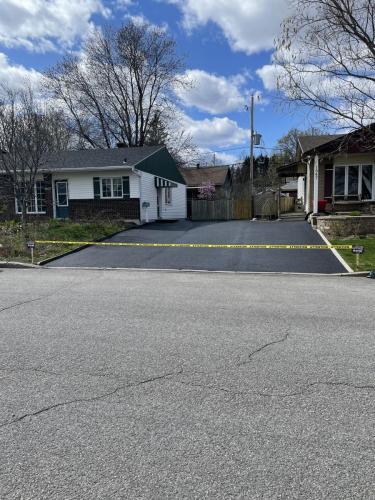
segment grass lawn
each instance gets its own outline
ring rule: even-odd
[[[330,240],[332,244],[342,244],[357,245],[364,246],[365,250],[363,254],[359,256],[359,265],[357,269],[356,262],[356,255],[350,250],[337,250],[340,254],[354,271],[367,271],[375,269],[375,235],[370,235],[362,238],[357,237],[342,239],[338,239]]]
[[[26,262],[31,262],[30,251],[26,246],[26,242],[30,240],[56,240],[79,241],[93,241],[125,229],[130,225],[120,221],[110,222],[106,221],[86,222],[79,223],[66,220],[57,220],[53,219],[49,221],[37,222],[30,222],[26,225],[22,225],[18,222],[14,221],[0,222],[0,260]],[[34,261],[35,263],[73,249],[78,247],[77,246],[58,244],[36,244],[34,252]]]

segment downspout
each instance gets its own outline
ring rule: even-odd
[[[142,176],[141,172],[136,169],[133,166],[132,169],[131,169],[134,174],[138,176],[139,182],[139,197],[140,195],[139,203],[139,207],[140,221],[141,225],[143,221],[142,202]]]

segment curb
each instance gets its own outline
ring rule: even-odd
[[[243,275],[283,276],[295,276],[328,277],[351,277],[356,278],[368,276],[369,272],[347,273],[316,273],[280,272],[276,271],[272,272],[262,271],[225,271],[215,270],[193,269],[154,268],[110,267],[65,266],[52,266],[47,269],[62,270],[108,271],[154,272],[171,273],[186,273],[209,274]]]
[[[0,268],[20,269],[38,268],[39,266],[34,264],[18,262],[16,261],[0,261]]]

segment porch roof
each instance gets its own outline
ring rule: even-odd
[[[306,165],[303,163],[299,161],[295,161],[285,165],[283,165],[277,168],[277,173],[279,177],[296,177],[301,176],[306,174]]]

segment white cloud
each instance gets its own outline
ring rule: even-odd
[[[245,103],[242,86],[246,81],[246,77],[242,75],[237,75],[230,77],[218,76],[202,70],[195,69],[185,71],[184,77],[192,84],[187,88],[180,88],[176,89],[176,93],[186,107],[195,107],[202,111],[212,114],[221,114],[227,112],[239,110],[244,107]]]
[[[213,164],[217,165],[221,164],[226,165],[231,165],[239,162],[240,160],[238,155],[218,151],[214,152],[214,151],[208,149],[200,148],[199,151],[201,154],[200,160],[202,164],[213,165]]]
[[[183,23],[186,29],[191,30],[198,26],[203,26],[211,21],[219,26],[228,40],[233,50],[245,52],[251,54],[274,47],[274,39],[279,34],[281,21],[288,15],[288,0],[169,0],[163,0],[178,6],[183,14]]]
[[[102,0],[21,0],[0,0],[0,43],[10,47],[15,46],[22,46],[30,50],[39,51],[56,50],[58,46],[67,47],[72,47],[77,39],[85,35],[92,25],[92,15],[97,14],[108,17],[110,13],[109,9],[104,7]]]
[[[149,28],[154,29],[160,30],[166,32],[168,29],[168,25],[165,21],[160,25],[155,24],[149,21],[149,19],[142,13],[141,13],[134,15],[130,14],[126,14],[125,16],[125,20],[129,20],[133,22],[136,26],[139,26],[148,25]]]
[[[42,76],[39,72],[33,69],[28,69],[21,65],[14,65],[10,64],[8,59],[6,55],[0,52],[0,82],[14,89],[18,89],[23,87],[27,84],[29,84],[33,87],[37,88],[40,83]]]
[[[282,70],[279,66],[271,64],[267,64],[269,65],[265,65],[257,70],[256,73],[261,79],[266,90],[271,91],[276,90],[277,86],[277,79],[281,74]]]
[[[221,148],[244,143],[248,137],[248,131],[238,126],[237,122],[226,117],[219,117],[207,118],[200,120],[196,120],[183,113],[179,113],[176,117],[176,121],[181,129],[191,136],[192,140],[198,147],[205,148]]]

